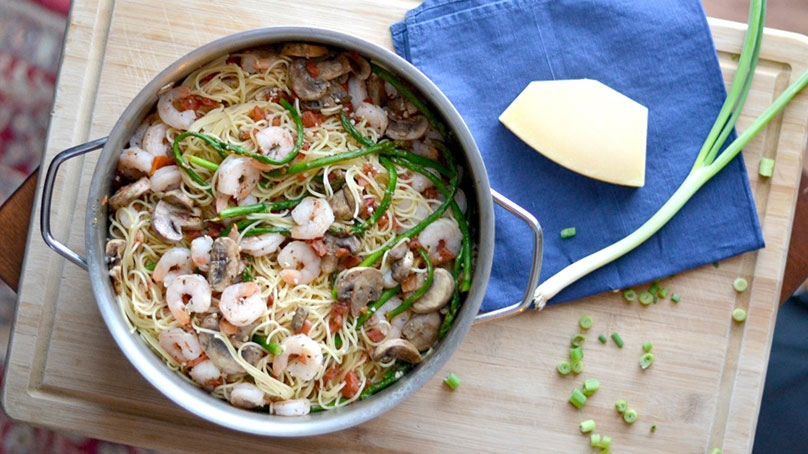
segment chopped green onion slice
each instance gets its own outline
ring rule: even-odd
[[[575,236],[577,232],[575,227],[569,227],[561,230],[560,235],[562,239],[567,239]]]
[[[745,278],[741,277],[739,277],[734,280],[733,284],[733,288],[739,293],[745,291],[748,287],[748,282]]]
[[[572,405],[579,409],[583,407],[587,400],[586,396],[577,388],[575,388],[570,396],[569,401]]]
[[[634,409],[628,408],[623,413],[623,418],[625,422],[630,424],[634,423],[637,419],[638,415],[636,411]]]
[[[575,334],[571,339],[570,343],[572,347],[579,347],[583,344],[586,339],[585,335],[579,334]]]
[[[613,332],[611,336],[612,339],[619,348],[621,348],[624,346],[624,342],[620,335],[616,332]]]
[[[571,365],[571,371],[576,375],[581,373],[583,369],[583,365],[582,361],[578,360],[579,361],[573,361]]]
[[[636,300],[637,298],[637,294],[635,290],[633,289],[628,289],[623,292],[623,296],[626,301],[628,302],[632,302]]]
[[[661,287],[657,293],[657,296],[664,299],[667,295],[669,291],[669,288],[667,287]]]
[[[643,349],[646,353],[651,351],[653,347],[652,343],[650,342],[645,342],[643,345]]]
[[[598,337],[598,339],[601,343],[606,344],[608,340],[606,336],[604,334],[600,334]]]
[[[451,390],[454,390],[460,385],[461,381],[457,375],[453,372],[451,372],[445,377],[444,382]]]
[[[583,315],[579,320],[579,325],[583,330],[587,330],[591,328],[593,324],[593,318],[589,315]]]
[[[657,427],[654,423],[650,428],[650,432],[653,433],[656,431]]]
[[[590,446],[593,447],[599,447],[602,441],[602,436],[599,434],[595,433],[590,435]]]
[[[649,291],[652,295],[656,295],[658,293],[659,289],[659,283],[657,282],[653,282],[649,288],[648,293]]]
[[[583,384],[583,393],[588,397],[595,393],[599,388],[600,384],[597,379],[586,379]]]
[[[643,291],[639,296],[639,302],[643,305],[649,305],[654,302],[656,298],[654,294],[650,291]]]
[[[596,424],[594,420],[593,419],[589,419],[589,420],[582,421],[580,424],[580,431],[583,433],[587,433],[591,432],[596,428]]]
[[[608,452],[608,448],[610,447],[612,439],[611,437],[606,435],[592,434],[590,437],[590,447],[600,448],[603,450],[600,452]]]
[[[723,454],[723,451],[719,448],[713,448],[710,452],[710,454]]]
[[[654,354],[649,352],[650,353],[646,353],[641,357],[640,361],[640,365],[643,370],[647,369],[653,364],[655,359],[655,355]]]
[[[583,351],[581,347],[579,346],[575,346],[571,348],[570,347],[569,354],[570,360],[573,362],[582,360],[583,358]]]
[[[569,362],[567,361],[563,361],[563,360],[558,363],[557,368],[558,373],[562,375],[568,375],[571,371],[571,366]]]
[[[775,162],[774,159],[766,157],[762,157],[759,163],[758,172],[760,176],[768,178],[773,175],[773,170]]]
[[[627,406],[627,401],[623,399],[620,399],[615,402],[615,407],[618,413],[621,414],[625,413],[628,407]]]
[[[675,303],[677,303],[680,301],[681,297],[678,293],[673,293],[671,297],[671,301]]]
[[[736,322],[740,323],[745,321],[747,317],[747,313],[744,309],[740,308],[736,308],[732,313],[732,317]]]

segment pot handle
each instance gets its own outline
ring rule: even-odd
[[[533,258],[526,290],[522,300],[509,306],[494,310],[489,312],[480,313],[475,317],[474,324],[492,321],[516,315],[525,311],[532,305],[534,289],[538,286],[543,252],[543,235],[541,227],[537,219],[530,213],[520,206],[491,188],[491,193],[495,202],[511,213],[525,222],[531,228],[533,235]]]
[[[40,220],[40,228],[42,236],[47,245],[52,249],[75,264],[86,270],[88,269],[87,260],[83,257],[59,241],[55,239],[51,232],[51,224],[50,220],[52,197],[56,175],[59,168],[63,162],[88,152],[96,150],[104,146],[108,138],[104,137],[84,144],[72,147],[57,154],[51,162],[48,167],[43,187]]]

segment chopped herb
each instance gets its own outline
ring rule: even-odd
[[[732,313],[732,317],[735,322],[741,323],[745,321],[747,317],[747,313],[744,309],[740,308],[736,308]]]
[[[583,315],[579,320],[579,325],[583,330],[587,330],[591,328],[593,324],[593,320],[591,316],[589,315]]]
[[[733,283],[733,287],[736,291],[740,293],[745,291],[748,287],[748,282],[745,278],[741,277],[739,277],[735,279]]]
[[[611,336],[612,339],[619,348],[621,348],[624,346],[624,342],[620,335],[616,332],[613,332]]]
[[[569,356],[571,361],[576,362],[574,361],[579,361],[583,359],[583,351],[581,347],[579,346],[575,346],[569,349]]]
[[[573,347],[579,347],[585,342],[586,338],[583,334],[576,334],[571,338],[570,345]]]
[[[583,384],[583,393],[588,397],[595,393],[599,389],[600,385],[599,381],[596,379],[586,379]]]
[[[602,344],[606,344],[608,340],[606,336],[604,334],[600,334],[598,337],[598,339]]]
[[[653,347],[652,343],[650,342],[645,342],[643,345],[643,349],[646,353],[651,351]]]
[[[615,407],[618,413],[621,414],[625,413],[628,407],[627,405],[627,401],[623,399],[620,399],[615,402]]]
[[[575,227],[569,227],[561,230],[560,235],[562,239],[567,239],[575,236],[577,232]]]
[[[582,421],[579,426],[580,426],[580,431],[583,433],[587,433],[591,432],[596,428],[596,424],[594,420],[590,419],[588,420]]]
[[[640,361],[640,365],[643,370],[647,369],[653,364],[655,359],[655,355],[654,354],[649,352],[650,353],[646,353],[641,357]]]
[[[656,296],[650,291],[643,291],[639,296],[639,302],[643,305],[650,305],[650,304],[655,302],[656,298]]]
[[[623,418],[626,423],[630,424],[634,423],[637,419],[638,415],[636,411],[634,409],[628,408],[623,412]]]
[[[579,409],[583,407],[587,401],[587,397],[577,388],[575,388],[570,396],[569,401],[572,405]]]
[[[573,361],[571,365],[571,371],[576,375],[581,373],[583,369],[583,365],[582,361],[578,360],[577,361]]]
[[[681,297],[678,293],[673,293],[671,297],[671,301],[675,303],[677,303],[680,301]]]
[[[571,366],[569,362],[568,361],[564,361],[562,360],[557,364],[557,368],[556,368],[559,374],[564,375],[568,375],[571,371]]]
[[[453,372],[451,372],[445,377],[444,382],[451,390],[455,390],[460,385],[461,381],[457,375]]]
[[[637,298],[637,294],[635,290],[633,289],[628,289],[623,292],[623,296],[626,301],[628,302],[632,302],[636,300]]]
[[[650,428],[650,432],[653,433],[656,431],[657,427],[654,423]]]
[[[766,178],[770,178],[773,174],[773,170],[775,162],[774,159],[766,157],[762,157],[759,163],[758,171],[759,175]]]

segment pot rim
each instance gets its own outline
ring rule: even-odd
[[[244,31],[223,37],[197,48],[177,60],[152,79],[132,100],[113,127],[97,163],[90,186],[85,223],[88,272],[97,304],[106,325],[122,352],[147,381],[171,400],[191,413],[211,422],[237,431],[264,436],[293,437],[319,435],[349,428],[375,418],[394,407],[419,389],[443,367],[467,334],[481,305],[493,262],[494,234],[493,202],[488,177],[479,151],[467,126],[445,95],[424,74],[398,55],[382,47],[358,37],[327,29],[295,26],[274,26]],[[465,187],[473,189],[478,213],[476,237],[471,240],[478,247],[471,291],[467,294],[454,326],[444,340],[417,366],[394,384],[370,398],[341,408],[297,417],[283,417],[239,409],[207,393],[169,369],[138,335],[119,308],[104,259],[107,225],[106,198],[111,188],[111,177],[120,151],[147,112],[156,104],[159,91],[168,85],[181,80],[198,67],[221,55],[257,46],[288,41],[306,41],[353,50],[390,69],[416,87],[441,115],[456,136],[468,167]]]

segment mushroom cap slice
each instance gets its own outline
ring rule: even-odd
[[[324,46],[314,44],[297,42],[299,43],[287,43],[283,45],[280,53],[285,56],[305,58],[316,58],[325,56],[329,54],[329,49]]]
[[[443,268],[435,268],[433,275],[433,281],[431,286],[423,296],[412,305],[412,311],[420,314],[434,312],[439,310],[449,302],[452,297],[455,287],[454,279],[451,273],[447,270]]]
[[[199,209],[189,210],[185,207],[172,203],[164,198],[157,203],[152,214],[151,224],[157,235],[165,241],[172,244],[177,243],[183,239],[183,229],[198,230],[204,227],[204,223],[200,217]]]
[[[149,177],[142,177],[136,181],[127,185],[120,187],[108,201],[110,208],[116,210],[127,205],[144,194],[151,190],[151,183]]]
[[[243,373],[244,369],[230,354],[225,343],[214,335],[206,331],[200,331],[198,334],[200,345],[207,356],[224,374],[234,374]],[[213,331],[219,331],[219,320],[217,314],[212,314],[205,317],[200,324],[200,327]]]
[[[414,254],[408,249],[403,257],[391,263],[391,277],[397,282],[401,282],[408,277],[414,263]]]
[[[234,282],[240,271],[241,265],[240,261],[238,244],[232,239],[227,237],[219,237],[213,243],[210,253],[211,258],[207,277],[212,289],[217,292],[221,292]]]
[[[289,78],[290,86],[300,99],[304,101],[313,101],[318,100],[325,95],[329,87],[328,82],[323,79],[312,77],[306,68],[307,62],[303,59],[297,59],[292,61],[289,67]]]
[[[402,336],[413,344],[417,350],[422,351],[428,350],[437,341],[442,320],[440,314],[436,312],[432,312],[427,314],[419,314],[411,317],[407,323],[402,327]]]
[[[333,194],[333,196],[328,200],[336,220],[347,221],[353,219],[357,204],[353,194],[345,188],[343,188]]]
[[[422,359],[421,355],[417,348],[410,342],[404,339],[398,338],[383,341],[371,351],[371,358],[375,361],[385,363],[397,359],[401,361],[413,364],[419,363]]]
[[[385,132],[386,136],[394,140],[400,140],[405,141],[418,139],[424,136],[429,126],[428,120],[422,115],[416,115],[406,119],[391,119]]]
[[[384,278],[382,272],[376,268],[366,267],[354,267],[343,272],[336,283],[337,297],[340,301],[350,301],[351,312],[353,316],[358,316],[363,308],[371,302],[378,300],[384,288]]]

